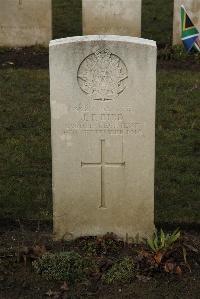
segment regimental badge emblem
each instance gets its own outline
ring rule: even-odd
[[[99,50],[85,58],[80,65],[77,76],[78,83],[82,91],[89,95],[93,100],[105,101],[110,100],[114,100],[125,90],[128,76],[128,72],[125,64],[117,55],[113,54],[107,49],[99,49]]]

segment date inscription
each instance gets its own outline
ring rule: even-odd
[[[123,114],[107,114],[83,113],[82,118],[78,121],[74,122],[70,122],[66,124],[66,128],[64,132],[65,134],[78,135],[86,135],[90,134],[105,135],[131,135],[144,136],[144,130],[145,124],[141,122],[129,121],[124,121]]]

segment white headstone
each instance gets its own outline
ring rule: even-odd
[[[51,0],[0,0],[0,46],[13,47],[22,47],[36,45],[42,45],[47,46],[52,37],[52,19]]]
[[[106,34],[110,34],[141,37],[141,12],[142,0],[82,0],[83,31],[83,35]]]
[[[174,9],[173,28],[173,45],[175,45],[182,44],[181,37],[181,14],[180,9],[181,11],[181,5],[184,5],[189,16],[196,27],[200,30],[200,0],[174,0]]]
[[[86,36],[69,38],[51,41],[50,46],[50,70],[53,172],[54,222],[54,230],[56,238],[74,238],[85,235],[101,235],[111,231],[123,239],[133,237],[138,233],[142,236],[152,233],[154,226],[154,162],[155,128],[156,67],[156,43],[152,41],[132,37],[110,36]]]

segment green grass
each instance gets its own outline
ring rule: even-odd
[[[51,170],[50,119],[49,98],[49,79],[47,70],[26,70],[22,69],[16,70],[0,70],[0,109],[1,113],[0,122],[0,167],[1,171],[0,182],[0,218],[8,217],[14,219],[20,218],[33,219],[51,219],[52,215]],[[199,117],[199,95],[200,85],[198,72],[190,71],[168,71],[162,70],[158,72],[157,97],[156,153],[156,172],[155,189],[156,193],[155,206],[155,217],[157,222],[183,222],[188,223],[200,221],[200,187],[199,168],[200,164]]]
[[[151,39],[155,40],[158,44],[171,44],[172,39],[173,17],[173,5],[174,1],[172,0],[143,0],[142,3],[142,37],[144,38]]]
[[[33,70],[10,70],[0,70],[0,109],[1,113],[0,122],[0,167],[1,171],[0,182],[0,188],[1,192],[0,197],[0,216],[11,218],[23,217],[28,218],[43,218],[50,217],[52,204],[51,195],[51,160],[50,137],[50,120],[49,97],[49,80],[47,71]]]
[[[190,71],[161,71],[158,76],[157,109],[156,149],[156,220],[162,222],[183,222],[187,223],[196,222],[200,223],[200,187],[199,189],[200,181],[199,173],[200,163],[200,150],[199,131],[200,127],[199,118],[200,112],[199,105],[200,83],[198,72]]]
[[[62,38],[70,36],[78,36],[82,35],[82,0],[53,0],[53,37],[56,38]]]

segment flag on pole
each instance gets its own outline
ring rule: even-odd
[[[197,28],[195,27],[187,13],[185,8],[182,4],[181,6],[181,38],[184,45],[187,51],[189,52],[193,49],[199,51],[200,53],[200,34]]]

